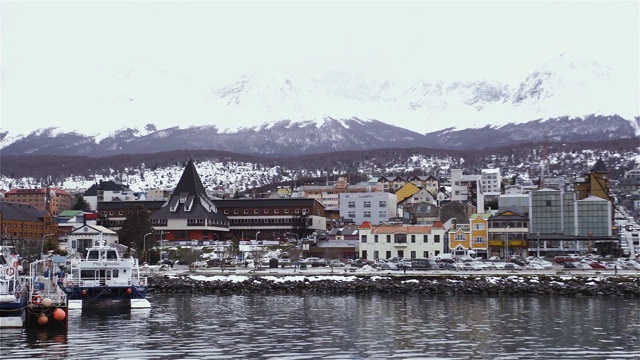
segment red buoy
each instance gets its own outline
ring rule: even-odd
[[[65,311],[59,308],[58,308],[53,312],[53,316],[55,320],[61,321],[65,319],[66,315]]]
[[[132,293],[132,289],[130,288],[128,288],[127,291],[128,294],[131,294]]]
[[[85,296],[86,296],[87,292],[84,288],[81,292],[82,295]]]

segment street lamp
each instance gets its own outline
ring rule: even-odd
[[[43,235],[41,246],[41,257],[42,259],[44,245],[45,239],[48,236],[53,236],[56,234],[50,233],[52,234],[47,234]]]
[[[146,250],[146,240],[147,236],[153,234],[153,232],[148,232],[150,233],[145,234],[143,238],[143,251],[145,262],[148,263],[148,258]]]
[[[256,234],[256,243],[258,240],[258,234],[262,233],[260,232],[262,231],[257,231]]]
[[[539,248],[540,244],[539,242],[540,240],[540,234],[538,231],[536,236],[537,240],[537,258],[540,258],[540,246]]]

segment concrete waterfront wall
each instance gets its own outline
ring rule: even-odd
[[[366,275],[354,276],[309,276],[289,277],[267,276],[252,276],[228,278],[220,277],[209,279],[195,279],[188,275],[158,276],[150,278],[149,284],[151,293],[183,293],[228,295],[235,294],[329,294],[370,293],[393,294],[443,294],[496,296],[505,295],[528,296],[611,296],[640,297],[640,276],[558,276],[536,275],[523,276],[519,275],[489,276],[460,275],[420,276],[395,276],[391,277]]]

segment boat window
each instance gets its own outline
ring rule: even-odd
[[[90,279],[95,278],[95,270],[81,270],[81,272],[80,274],[82,279]]]
[[[107,259],[117,259],[117,255],[115,250],[108,250],[107,253]]]
[[[112,277],[115,278],[119,277],[119,270],[117,269],[113,269],[112,272]]]
[[[97,251],[89,251],[87,259],[92,260],[97,260],[99,257],[99,252]]]

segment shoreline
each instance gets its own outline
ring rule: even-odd
[[[149,293],[184,293],[224,295],[253,294],[332,294],[354,294],[369,293],[392,294],[431,294],[499,296],[593,296],[640,297],[640,275],[636,273],[630,274],[537,274],[517,273],[463,274],[418,272],[398,273],[311,273],[299,272],[277,273],[256,271],[258,272],[237,274],[187,272],[168,274],[158,274],[149,277]]]

